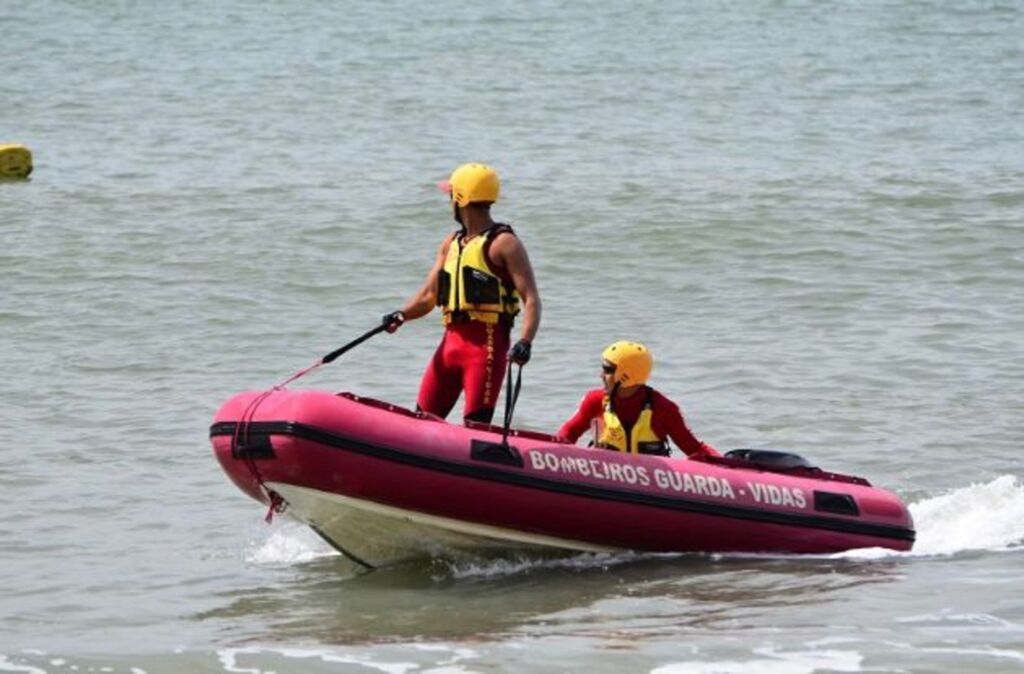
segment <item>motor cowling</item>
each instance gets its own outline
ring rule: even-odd
[[[794,453],[773,450],[744,448],[728,451],[724,456],[730,459],[743,461],[757,467],[774,470],[789,470],[801,468],[810,469],[816,468],[803,457]]]

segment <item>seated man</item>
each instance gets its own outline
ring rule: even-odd
[[[686,425],[677,405],[646,384],[653,366],[653,359],[648,349],[642,344],[620,340],[603,351],[602,375],[603,389],[590,390],[584,397],[576,414],[559,429],[557,434],[573,443],[595,422],[594,440],[597,447],[624,452],[668,456],[671,450],[665,439],[670,437],[687,456],[722,456],[715,448],[698,440]]]

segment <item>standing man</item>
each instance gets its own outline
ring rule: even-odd
[[[449,194],[453,215],[460,228],[446,237],[421,289],[408,300],[401,310],[384,315],[383,322],[392,333],[407,320],[419,319],[437,306],[441,307],[445,331],[441,342],[424,373],[417,401],[418,409],[445,418],[454,406],[461,392],[465,391],[464,420],[489,423],[492,419],[508,359],[520,365],[527,364],[531,355],[531,346],[539,326],[542,308],[532,268],[523,245],[510,226],[492,221],[490,207],[499,197],[500,185],[497,173],[487,165],[472,163],[460,166],[439,187]],[[523,315],[521,337],[509,352],[511,330],[515,318],[521,311]]]

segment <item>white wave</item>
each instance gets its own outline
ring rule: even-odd
[[[426,674],[469,674],[480,671],[459,663],[481,657],[477,651],[467,648],[443,644],[406,643],[395,645],[416,654],[411,661],[394,661],[368,653],[350,652],[336,647],[314,648],[301,648],[266,646],[255,646],[220,649],[216,653],[224,671],[234,674],[275,674],[297,670],[291,663],[267,665],[268,656],[292,660],[314,660],[330,665],[343,665],[343,671],[368,670],[377,671],[386,674],[410,674],[417,671]],[[255,666],[249,666],[250,661],[260,663]]]
[[[6,655],[0,654],[0,672],[15,672],[23,674],[48,674],[45,670],[35,667],[23,664],[17,664],[10,661]]]
[[[253,564],[291,564],[308,562],[320,558],[338,554],[319,538],[308,528],[301,524],[287,522],[274,529],[263,542],[254,542],[245,560]]]
[[[989,648],[966,648],[944,647],[937,647],[933,648],[924,649],[925,652],[939,654],[951,654],[959,656],[978,656],[1001,660],[1009,660],[1024,663],[1024,653],[1017,651],[1005,649]]]
[[[264,670],[257,667],[242,667],[238,661],[240,655],[261,655],[269,653],[276,654],[284,658],[297,659],[317,659],[328,664],[357,665],[363,668],[380,671],[386,674],[406,674],[421,667],[417,663],[405,662],[389,662],[377,661],[368,656],[343,654],[327,650],[318,650],[287,648],[267,648],[252,647],[225,649],[218,651],[218,657],[225,671],[235,674],[271,674],[281,669]]]
[[[860,672],[863,656],[856,652],[830,650],[786,653],[767,648],[753,651],[760,657],[754,659],[711,662],[683,662],[666,664],[651,670],[651,674],[810,674],[823,670],[839,672]]]
[[[911,552],[903,553],[875,548],[857,550],[841,553],[835,557],[872,559],[895,556],[925,556],[948,555],[974,550],[998,551],[1012,549],[1024,545],[1024,487],[1015,475],[1003,475],[985,484],[973,484],[936,497],[923,500],[909,505],[916,529],[916,542]]]
[[[561,569],[581,570],[600,569],[631,563],[639,560],[680,557],[679,553],[638,553],[629,551],[618,553],[582,553],[564,557],[542,557],[526,555],[488,560],[442,560],[454,579],[499,577],[540,570]]]

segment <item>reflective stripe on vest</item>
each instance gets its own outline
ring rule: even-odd
[[[669,448],[665,441],[654,432],[652,425],[653,411],[652,412],[653,389],[645,387],[646,399],[642,410],[635,424],[630,428],[626,427],[612,409],[611,400],[607,393],[604,397],[603,423],[597,444],[600,448],[613,449],[622,452],[665,455],[669,455]]]
[[[515,233],[507,225],[497,224],[463,245],[460,235],[456,235],[449,246],[446,258],[438,279],[437,304],[443,308],[443,321],[446,325],[458,316],[487,323],[497,323],[503,319],[510,323],[519,312],[520,296],[512,284],[503,280],[494,273],[488,263],[485,251],[487,243],[495,236],[503,232]]]

